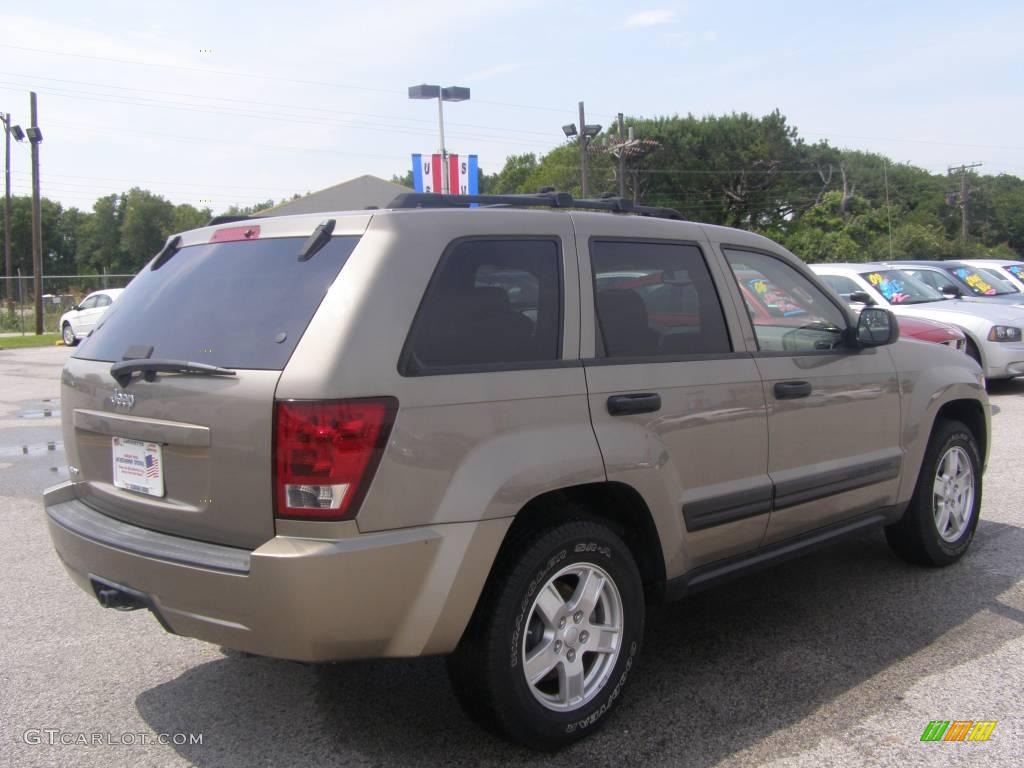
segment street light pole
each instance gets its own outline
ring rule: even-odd
[[[444,100],[439,93],[438,100],[439,126],[440,144],[440,150],[442,162],[442,194],[448,194],[450,190],[447,157],[444,134],[443,107]]]
[[[580,155],[581,177],[581,195],[584,199],[588,197],[588,173],[587,152],[589,140],[585,130],[584,101],[578,102],[580,131],[579,142]]]
[[[32,250],[34,277],[35,305],[35,333],[39,335],[43,334],[42,279],[41,208],[39,176],[39,145],[42,140],[42,135],[38,127],[37,110],[37,98],[35,92],[30,92],[30,112],[31,126],[27,132],[31,146],[32,174]]]
[[[5,190],[4,213],[4,236],[5,268],[5,293],[9,303],[13,306],[12,273],[11,234],[10,230],[11,222],[11,185],[10,162],[10,153],[11,117],[7,112],[2,118],[5,132]]]
[[[408,95],[410,99],[438,99],[439,132],[440,136],[440,152],[442,160],[441,182],[443,194],[449,193],[449,182],[447,156],[444,134],[443,105],[444,101],[466,101],[470,99],[470,88],[452,86],[443,88],[438,85],[422,84],[408,88]]]

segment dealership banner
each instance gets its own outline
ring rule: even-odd
[[[443,191],[442,171],[446,171],[447,175],[449,192],[453,194],[478,194],[478,159],[476,155],[463,156],[452,154],[447,155],[447,168],[443,168],[441,154],[426,155],[412,154],[412,163],[414,190],[418,192],[439,193]]]

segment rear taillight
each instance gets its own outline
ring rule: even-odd
[[[274,434],[275,490],[275,513],[277,517],[325,520],[351,519],[355,516],[382,455],[397,409],[395,398],[373,398],[339,401],[280,401],[275,404]]]

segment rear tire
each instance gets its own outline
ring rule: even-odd
[[[62,336],[64,344],[69,347],[75,346],[78,342],[77,338],[76,338],[70,323],[64,323],[62,330]]]
[[[598,522],[573,520],[530,536],[497,562],[465,635],[447,665],[456,695],[467,714],[480,725],[519,744],[536,749],[555,750],[578,740],[602,725],[619,702],[642,641],[645,604],[640,575],[629,548],[612,530]]]
[[[968,550],[977,527],[982,499],[981,459],[976,438],[962,422],[950,420],[937,422],[928,445],[915,490],[909,506],[901,520],[885,529],[887,540],[894,551],[910,563],[929,566],[945,566],[957,561]]]

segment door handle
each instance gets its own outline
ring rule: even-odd
[[[661,407],[661,399],[658,393],[637,393],[633,394],[610,396],[607,401],[607,408],[610,415],[624,415],[645,413],[658,411]]]
[[[812,386],[809,382],[803,381],[791,381],[787,382],[779,382],[774,385],[774,394],[776,398],[780,400],[787,399],[794,399],[806,397],[810,395],[812,391]]]

